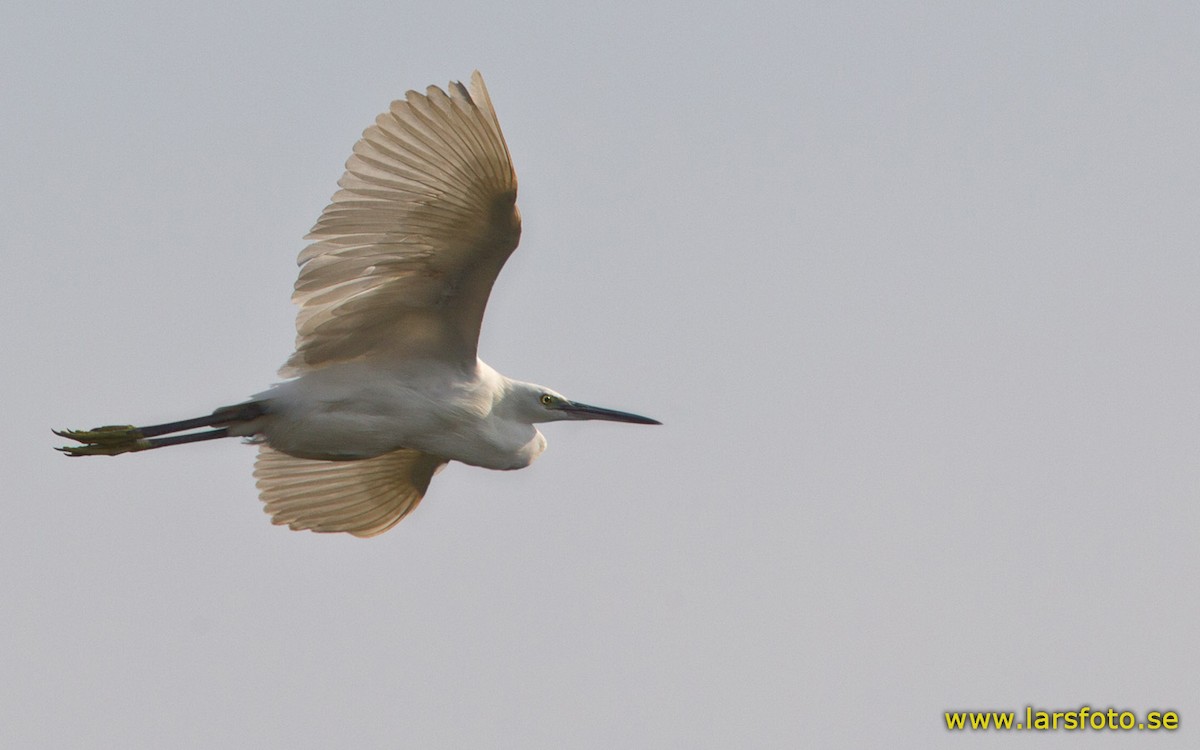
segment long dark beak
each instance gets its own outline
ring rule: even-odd
[[[652,425],[662,425],[659,421],[646,417],[630,413],[573,402],[568,402],[558,407],[572,418],[579,420],[601,420]]]

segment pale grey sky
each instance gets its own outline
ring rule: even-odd
[[[628,3],[45,3],[7,7],[0,30],[0,208],[5,226],[0,378],[5,396],[0,551],[0,744],[5,747],[506,748],[952,747],[1046,743],[1028,733],[991,740],[946,732],[945,709],[1177,709],[1183,728],[1151,739],[1158,748],[1193,746],[1200,705],[1197,584],[1200,520],[1200,7],[1192,3]],[[289,532],[268,524],[249,474],[255,450],[226,441],[111,459],[69,460],[52,453],[50,428],[185,418],[262,390],[291,350],[293,262],[362,129],[404,90],[466,77],[483,70],[520,175],[524,242],[497,283],[480,353],[499,370],[587,401],[659,417],[666,426],[548,425],[549,451],[531,469],[505,474],[455,465],[436,478],[419,511],[373,541]],[[1057,733],[1055,747],[1098,747],[1148,739]]]

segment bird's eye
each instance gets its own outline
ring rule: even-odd
[[[554,398],[548,394],[543,394],[540,398],[541,403],[546,406],[550,406],[554,402]]]

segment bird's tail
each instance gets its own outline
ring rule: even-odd
[[[255,420],[266,413],[266,401],[252,401],[240,404],[218,408],[211,415],[176,422],[140,427],[129,425],[113,425],[94,428],[90,430],[52,430],[57,435],[77,442],[81,445],[55,448],[69,456],[106,455],[112,456],[125,453],[234,436],[230,431],[231,427]],[[188,432],[201,428],[216,428],[197,432]]]

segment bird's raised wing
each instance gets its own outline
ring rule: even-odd
[[[299,459],[260,444],[254,472],[262,501],[274,524],[287,525],[294,530],[311,530],[317,532],[345,532],[361,537],[375,536],[390,529],[417,506],[427,489],[432,476],[445,464],[445,460],[415,450],[401,449],[372,458],[353,461],[334,461]]]
[[[497,118],[479,71],[472,75],[470,90],[455,81],[446,91],[430,86],[424,95],[412,91],[378,117],[356,145],[334,196],[307,238],[314,240],[299,256],[300,272],[292,299],[299,304],[296,351],[281,372],[287,377],[331,363],[373,354],[433,358],[469,366],[474,364],[480,324],[493,281],[519,241],[520,217],[516,207],[517,180]]]

